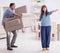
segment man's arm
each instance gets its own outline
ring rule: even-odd
[[[19,18],[23,17],[22,16],[22,14],[20,15],[16,13],[14,13],[14,17],[15,16]]]

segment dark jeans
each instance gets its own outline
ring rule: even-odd
[[[51,26],[41,26],[41,36],[42,48],[49,48],[50,40],[50,36],[51,30]]]

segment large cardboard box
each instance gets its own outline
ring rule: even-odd
[[[14,18],[5,18],[5,29],[8,33],[9,32],[16,30],[23,28],[22,24],[21,26],[22,22],[21,24],[21,19],[16,18],[18,19]]]
[[[20,15],[22,14],[22,18],[20,19],[21,23],[21,26],[24,27],[24,23],[27,23],[25,22],[23,22],[23,18],[24,18],[23,15],[23,13],[27,13],[27,9],[25,4],[24,6],[19,7],[15,9],[15,12]],[[25,21],[26,21],[26,19],[24,20]]]

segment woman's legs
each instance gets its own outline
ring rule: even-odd
[[[43,48],[45,49],[45,47],[47,51],[48,50],[50,42],[50,36],[51,30],[51,26],[41,26],[41,35],[42,47]]]
[[[46,47],[49,48],[50,40],[50,36],[51,30],[51,26],[47,26],[46,31]]]
[[[46,48],[46,27],[45,26],[41,26],[41,36],[42,48]]]

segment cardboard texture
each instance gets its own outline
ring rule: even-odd
[[[10,31],[18,30],[22,28],[23,28],[21,24],[21,20],[16,18],[5,18],[5,28],[7,32],[12,32]]]
[[[15,9],[15,12],[20,15],[23,13],[27,13],[27,11],[26,6],[21,6],[23,7],[19,7]],[[23,20],[23,14],[21,20],[20,18],[21,24],[21,26],[24,27],[24,24],[22,18]]]
[[[27,13],[27,11],[26,6],[21,6],[23,7],[19,7],[15,9],[15,12],[18,14]]]

